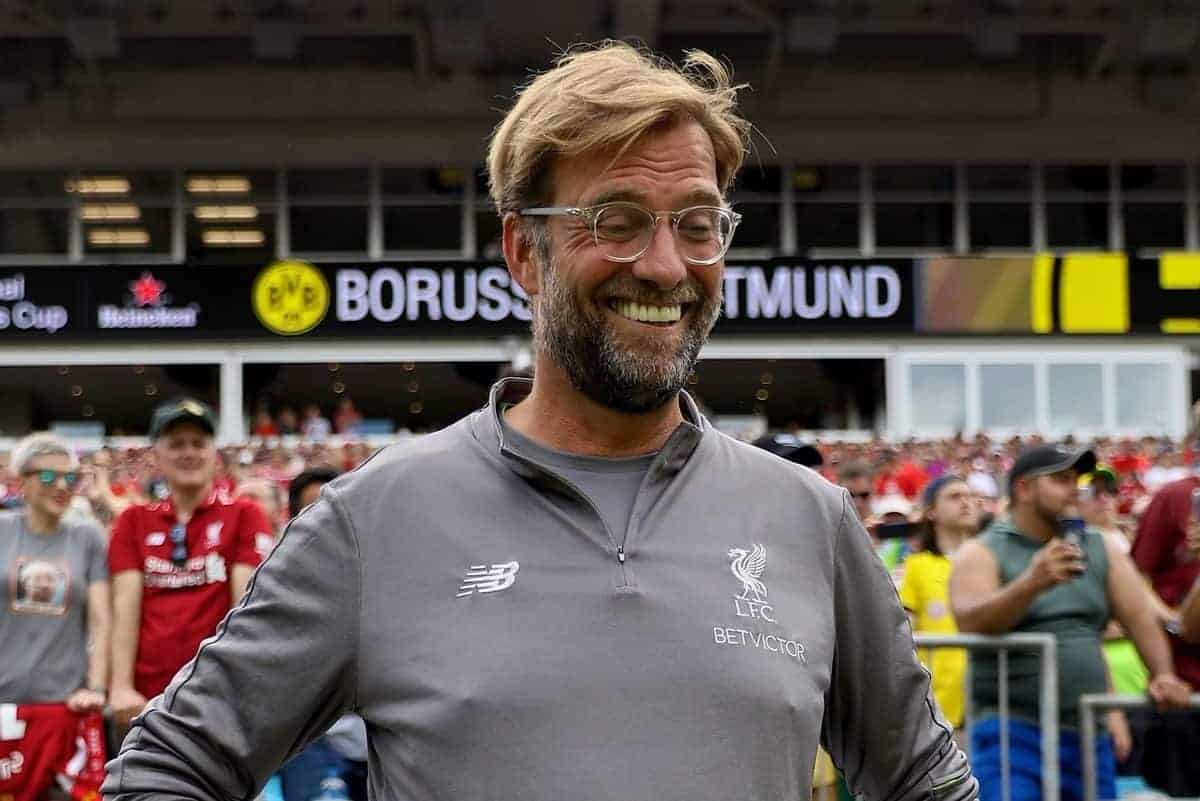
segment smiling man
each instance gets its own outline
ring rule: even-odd
[[[847,495],[809,470],[718,433],[682,389],[720,310],[723,261],[740,218],[724,201],[746,149],[749,125],[735,113],[736,89],[718,60],[693,52],[680,69],[622,44],[575,51],[526,87],[492,138],[488,163],[510,273],[532,300],[536,378],[505,380],[494,386],[488,406],[444,431],[390,448],[332,484],[295,520],[222,630],[137,722],[104,786],[116,799],[250,798],[272,770],[349,709],[365,719],[371,748],[368,776],[372,798],[542,801],[808,799],[818,742],[825,746],[856,792],[880,801],[974,799],[977,785],[934,703],[890,579],[876,558]]]
[[[115,521],[109,547],[109,565],[113,578],[113,621],[111,706],[119,724],[127,723],[150,699],[162,692],[176,671],[194,656],[202,640],[212,635],[221,619],[243,594],[251,573],[273,544],[272,526],[254,501],[230,498],[212,489],[218,455],[213,440],[215,421],[209,408],[196,400],[186,399],[163,404],[155,411],[150,428],[155,465],[164,478],[170,495],[161,502],[131,506]]]

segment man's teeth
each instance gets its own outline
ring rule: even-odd
[[[614,310],[623,317],[640,322],[651,322],[668,323],[678,321],[681,317],[683,308],[679,305],[661,306],[640,304],[631,302],[618,300],[613,303]]]

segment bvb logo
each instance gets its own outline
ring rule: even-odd
[[[255,280],[252,289],[252,303],[256,316],[265,327],[275,333],[283,335],[298,335],[310,331],[323,320],[329,308],[330,294],[328,283],[319,269],[306,262],[290,260],[272,263],[262,270]]]

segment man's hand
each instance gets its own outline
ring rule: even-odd
[[[1158,710],[1163,711],[1174,709],[1182,709],[1188,707],[1191,689],[1189,684],[1172,673],[1163,673],[1155,676],[1148,682],[1148,694]]]
[[[1200,554],[1200,521],[1192,519],[1189,523],[1185,532],[1185,541],[1188,548],[1193,554]]]
[[[110,702],[116,722],[123,726],[128,726],[131,720],[144,709],[147,703],[147,699],[133,688],[112,688],[110,695]]]
[[[1112,709],[1107,714],[1108,729],[1112,738],[1114,754],[1118,763],[1124,762],[1130,755],[1133,745],[1132,736],[1126,716],[1121,709]]]
[[[105,701],[103,693],[84,688],[77,690],[66,699],[66,706],[73,712],[86,712],[99,711],[103,709]]]
[[[1083,553],[1078,546],[1055,537],[1037,552],[1026,570],[1034,586],[1041,592],[1076,578],[1087,569],[1083,559]]]

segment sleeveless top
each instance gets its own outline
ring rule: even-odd
[[[1107,592],[1109,564],[1102,535],[1088,529],[1082,538],[1088,566],[1083,574],[1038,595],[1012,631],[1024,633],[1053,633],[1057,639],[1060,727],[1078,729],[1080,695],[1086,693],[1103,693],[1108,689],[1102,648],[1102,632],[1110,616]],[[1020,533],[1006,520],[994,524],[977,539],[990,550],[997,562],[1002,586],[1009,584],[1025,570],[1042,544]],[[1008,654],[1010,715],[1036,725],[1039,720],[1039,659],[1037,651],[1010,650]],[[977,719],[998,715],[998,652],[974,651],[971,655],[973,717]]]

